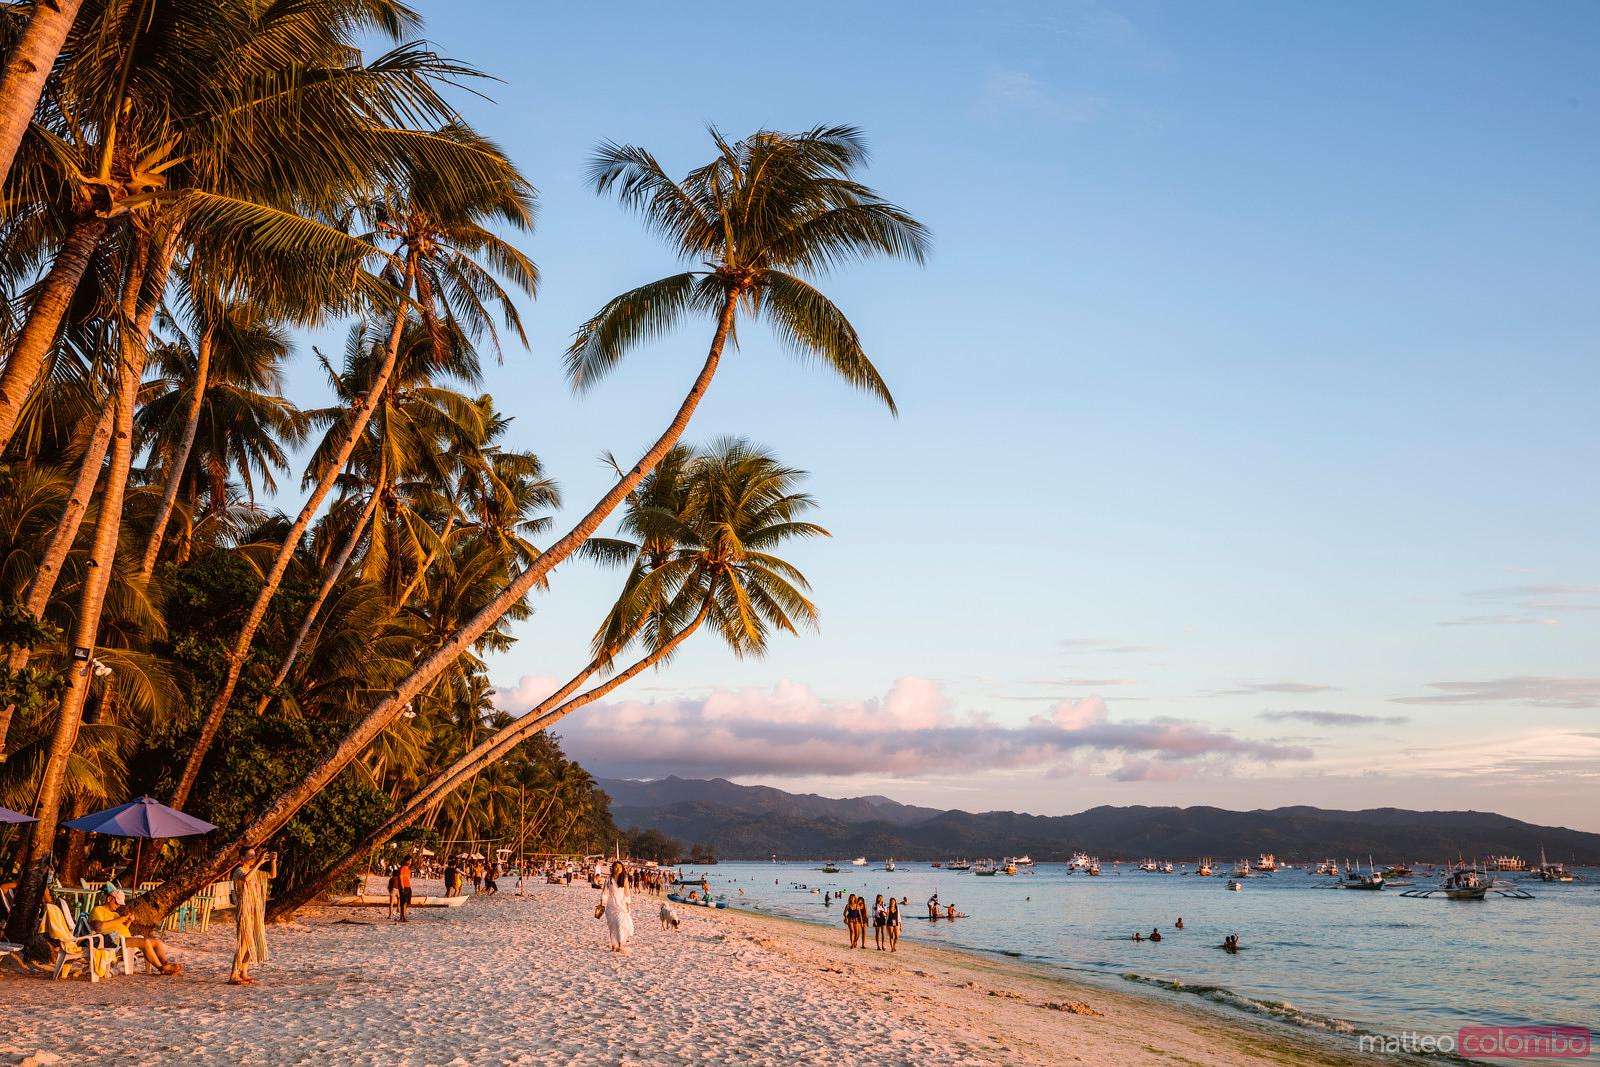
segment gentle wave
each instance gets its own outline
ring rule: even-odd
[[[1126,973],[1121,976],[1128,981],[1193,995],[1249,1013],[1266,1016],[1302,1027],[1345,1035],[1358,1035],[1365,1032],[1349,1021],[1305,1011],[1285,1001],[1259,1000],[1220,986],[1186,983],[1179,980],[1155,978],[1134,973]]]

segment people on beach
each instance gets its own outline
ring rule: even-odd
[[[397,869],[395,882],[398,910],[398,921],[403,923],[408,921],[407,913],[412,900],[411,856],[403,857]]]
[[[865,935],[864,911],[865,907],[864,899],[854,894],[849,894],[844,911],[844,921],[850,936],[850,948],[864,947]]]
[[[110,892],[99,906],[92,910],[89,917],[92,932],[112,936],[129,948],[143,953],[149,967],[157,974],[173,975],[182,971],[182,965],[169,958],[167,946],[150,932],[143,935],[134,935],[122,911],[126,904],[126,895],[121,889],[117,889]]]
[[[610,938],[610,951],[624,954],[628,953],[627,943],[633,932],[633,923],[630,908],[631,901],[626,870],[622,862],[618,860],[611,865],[608,881],[603,893],[604,916]]]
[[[498,893],[497,879],[499,866],[497,862],[490,862],[484,869],[484,893],[493,895]]]
[[[872,918],[875,946],[877,950],[882,951],[887,948],[887,922],[888,914],[883,895],[879,894],[876,898],[873,907]]]
[[[444,873],[445,895],[452,897],[460,894],[462,875],[460,868],[455,861],[451,859],[445,868]]]
[[[902,917],[899,903],[891,897],[888,907],[886,927],[890,952],[897,952],[898,945],[902,924]]]
[[[277,852],[262,853],[255,847],[246,849],[231,876],[236,922],[236,950],[228,984],[242,985],[253,984],[255,980],[248,974],[252,963],[265,962],[268,958],[264,916],[265,904],[268,894],[267,881],[277,875]]]

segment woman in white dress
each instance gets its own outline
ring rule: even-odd
[[[631,897],[628,885],[628,878],[624,866],[619,860],[612,864],[609,878],[603,892],[602,902],[605,908],[604,916],[611,941],[610,949],[614,952],[628,953],[627,942],[633,934],[633,922],[630,909]]]

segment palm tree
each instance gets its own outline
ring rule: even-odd
[[[231,649],[223,682],[206,715],[170,802],[180,809],[187,799],[233,695],[253,641],[298,546],[387,391],[410,316],[411,296],[442,360],[449,330],[497,339],[490,304],[500,307],[505,325],[525,341],[512,297],[495,278],[496,272],[522,293],[533,295],[538,275],[532,262],[487,227],[494,220],[524,231],[532,227],[534,194],[532,188],[490,142],[459,125],[440,132],[441,139],[468,145],[501,161],[501,172],[493,182],[464,185],[419,171],[407,188],[392,187],[363,205],[373,230],[362,239],[389,247],[391,279],[403,299],[396,305],[382,361],[322,467],[321,474],[290,530]],[[473,257],[485,259],[490,267],[481,266]]]
[[[505,191],[508,166],[469,138],[438,133],[457,118],[439,94],[439,83],[476,73],[417,46],[403,46],[371,63],[353,62],[355,40],[366,29],[397,35],[413,22],[407,8],[384,0],[314,0],[263,7],[251,0],[141,0],[108,4],[92,38],[66,58],[53,76],[57,86],[33,121],[38,150],[18,155],[9,174],[7,207],[55,214],[61,234],[105,222],[107,230],[95,243],[119,249],[118,342],[109,465],[71,643],[75,658],[40,784],[25,864],[7,929],[21,938],[32,936],[62,794],[62,774],[77,736],[89,684],[84,664],[91,656],[119,534],[132,452],[133,404],[145,360],[151,322],[178,247],[225,291],[241,285],[266,309],[299,306],[302,319],[393,289],[360,269],[375,248],[319,218],[376,181],[407,180],[426,172],[440,185],[485,183]],[[33,320],[58,312],[66,303],[35,300],[5,369],[14,379],[0,396],[0,443],[8,441],[57,333],[54,323]],[[63,280],[63,293],[75,292],[81,276]]]
[[[186,278],[189,301],[189,335],[170,324],[177,340],[157,348],[156,363],[166,377],[153,384],[160,394],[146,398],[139,415],[140,426],[150,440],[152,457],[162,457],[165,486],[138,572],[147,579],[154,571],[174,507],[186,481],[197,491],[201,470],[209,476],[212,508],[219,506],[228,469],[236,466],[248,489],[253,489],[249,470],[259,468],[267,488],[273,488],[270,470],[287,466],[279,441],[297,445],[304,437],[303,418],[290,402],[267,392],[281,387],[281,365],[290,349],[280,325],[262,319],[253,304],[242,300],[225,302]],[[208,443],[193,471],[189,464],[203,423]]]
[[[26,27],[13,45],[4,72],[0,76],[0,184],[4,183],[56,60],[78,15],[83,0],[38,0],[33,5]]]
[[[713,131],[717,158],[675,183],[642,148],[603,145],[591,171],[598,192],[615,191],[625,205],[638,209],[683,258],[710,268],[672,276],[616,297],[578,331],[568,355],[569,378],[581,389],[615,366],[629,349],[665,332],[692,310],[715,316],[714,334],[702,367],[666,428],[633,466],[559,539],[530,563],[369,711],[306,776],[279,794],[248,826],[209,858],[189,866],[135,904],[136,918],[141,922],[165,912],[233,865],[246,847],[265,841],[366,749],[439,674],[451,666],[558,564],[576,552],[680,439],[716,372],[740,311],[766,317],[781,338],[801,353],[813,356],[888,403],[888,392],[863,351],[856,332],[836,306],[802,278],[862,256],[885,255],[923,259],[929,237],[922,224],[850,177],[866,158],[864,140],[854,127],[826,127],[795,135],[763,131],[732,144]]]
[[[738,657],[763,654],[772,628],[797,633],[797,624],[815,626],[816,610],[806,597],[804,575],[772,551],[789,539],[827,536],[824,529],[799,517],[816,505],[810,496],[795,490],[804,473],[781,465],[774,457],[742,440],[723,439],[696,456],[680,448],[644,482],[623,516],[622,530],[640,535],[640,541],[610,540],[605,555],[615,559],[630,550],[636,557],[621,596],[597,635],[595,659],[563,687],[519,719],[511,720],[473,747],[401,805],[398,811],[331,867],[292,892],[279,895],[273,914],[281,919],[312,900],[330,882],[348,873],[369,853],[415,823],[464,782],[474,779],[559,719],[607,695],[628,680],[669,660],[678,647],[707,622]],[[579,696],[570,695],[624,647],[634,643],[641,635],[647,652],[636,662]],[[607,636],[621,630],[629,633],[616,648]],[[640,607],[658,617],[648,626]],[[661,507],[670,500],[676,510]]]

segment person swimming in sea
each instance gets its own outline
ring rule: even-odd
[[[1152,941],[1161,941],[1162,936],[1158,928],[1153,928],[1151,933],[1148,939]]]
[[[1141,932],[1136,931],[1132,936],[1131,940],[1137,942],[1141,942],[1145,939]]]
[[[1184,923],[1182,917],[1178,917],[1175,924],[1175,929],[1184,929]]]
[[[1226,936],[1221,948],[1230,953],[1235,953],[1240,950],[1239,938],[1237,934],[1231,934]]]

